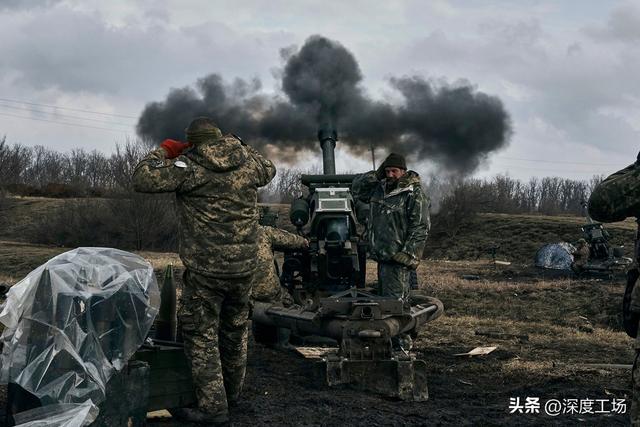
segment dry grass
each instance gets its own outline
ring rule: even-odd
[[[562,241],[575,241],[582,237],[580,227],[586,222],[584,218],[571,216],[516,215],[484,213],[471,218],[453,236],[450,230],[433,229],[428,240],[425,255],[433,259],[472,260],[489,257],[489,247],[498,246],[498,258],[510,261],[529,263],[539,247],[547,243]],[[64,199],[32,197],[8,197],[0,213],[1,238],[9,240],[24,240],[26,235],[25,231],[42,214],[64,203]],[[619,245],[625,244],[629,253],[633,246],[635,224],[632,219],[606,226],[612,236],[612,243]],[[290,231],[295,231],[289,220],[289,204],[260,204],[278,212],[279,217],[276,225]]]
[[[1,238],[11,240],[24,240],[26,234],[25,232],[35,220],[48,212],[63,205],[66,199],[61,199],[37,197],[27,197],[13,196],[5,198],[5,203],[2,209],[0,209],[0,226],[2,229]]]
[[[561,326],[580,326],[586,328],[585,323],[621,330],[621,318],[620,307],[623,290],[624,277],[620,275],[610,280],[591,278],[554,277],[545,272],[528,266],[514,265],[504,268],[495,268],[486,261],[460,261],[456,262],[425,260],[419,270],[421,287],[426,293],[441,299],[451,315],[464,316],[471,316],[496,320],[535,321],[539,319]],[[479,280],[466,280],[462,278],[466,275],[476,276]]]
[[[544,244],[562,241],[574,242],[583,236],[580,227],[586,223],[584,218],[574,217],[531,215],[514,215],[485,213],[472,218],[454,235],[450,235],[447,230],[432,230],[425,252],[427,257],[436,259],[469,260],[489,257],[489,247],[498,246],[497,257],[502,260],[530,263],[538,249]],[[631,220],[605,226],[611,235],[613,244],[626,246],[628,254],[632,251],[635,232],[635,223]]]
[[[517,421],[537,425],[545,419],[504,418],[509,398],[515,396],[538,396],[543,399],[560,398],[628,398],[630,391],[630,373],[623,369],[596,369],[584,365],[590,363],[631,364],[633,359],[633,341],[621,331],[619,309],[623,285],[621,276],[610,281],[564,277],[554,278],[521,264],[495,268],[487,260],[469,261],[444,261],[424,260],[418,271],[422,291],[441,299],[445,305],[446,315],[423,327],[415,343],[416,355],[428,363],[430,389],[434,397],[431,403],[445,414],[469,411],[483,411],[476,419],[504,425]],[[14,283],[35,267],[67,249],[0,241],[0,279]],[[178,289],[181,282],[182,265],[177,255],[172,253],[140,252],[154,266],[161,284],[164,267],[173,263]],[[454,356],[477,347],[497,344],[497,349],[488,355],[470,358]],[[376,263],[368,262],[368,283],[375,281]],[[613,419],[597,419],[619,425],[624,424],[624,415]],[[460,278],[464,274],[478,275],[480,280],[467,280]],[[493,336],[483,335],[484,331],[493,331]],[[576,419],[564,419],[569,423]]]
[[[32,270],[44,263],[49,259],[67,250],[66,248],[59,248],[18,242],[4,241],[0,241],[0,280],[9,284],[13,284],[21,279]]]
[[[55,247],[12,241],[0,240],[0,283],[14,284],[26,276],[29,272],[43,264],[53,257],[74,248]],[[178,277],[183,268],[182,262],[176,253],[166,253],[142,251],[140,252],[135,252],[150,262],[154,269],[160,272],[164,271],[167,265],[172,264]]]
[[[629,372],[624,370],[594,369],[583,365],[587,363],[606,363],[629,364],[633,362],[633,341],[622,332],[620,308],[625,278],[621,274],[608,281],[592,278],[558,277],[530,267],[535,252],[542,244],[564,240],[573,241],[579,238],[583,219],[576,217],[550,217],[527,215],[482,214],[476,217],[455,236],[449,236],[442,230],[434,230],[429,241],[429,259],[423,261],[418,271],[422,291],[443,301],[447,313],[421,330],[416,343],[416,353],[428,363],[434,399],[431,404],[440,405],[443,412],[458,410],[461,401],[470,410],[482,411],[489,421],[502,419],[510,396],[539,396],[544,399],[557,398],[590,398],[628,397],[630,389]],[[17,243],[21,229],[27,227],[33,217],[62,201],[55,199],[21,198],[12,201],[10,207],[2,211],[6,227],[0,245],[0,281],[14,283],[50,258],[69,249]],[[139,252],[155,269],[161,282],[165,265],[173,264],[179,289],[183,267],[175,253]],[[631,247],[635,226],[631,220],[607,226],[615,243]],[[471,358],[453,356],[476,347],[494,344],[499,348],[489,355]],[[499,244],[498,258],[513,261],[512,265],[495,267],[489,261],[487,247]],[[287,205],[270,205],[280,213],[278,225],[290,230]],[[376,281],[376,264],[370,261],[367,266],[367,282]],[[483,330],[497,331],[499,338],[476,334]],[[624,417],[599,421],[624,425]],[[528,420],[529,425],[538,425],[541,418]],[[463,275],[478,276],[478,280],[466,280]]]
[[[585,279],[543,277],[542,272],[525,267],[509,266],[509,270],[495,268],[486,261],[426,261],[420,266],[419,274],[423,291],[441,299],[445,306],[445,315],[428,325],[420,332],[416,346],[420,355],[428,361],[434,377],[446,375],[446,383],[441,387],[457,387],[452,399],[474,396],[482,403],[495,406],[496,402],[506,402],[510,396],[539,396],[544,399],[567,397],[578,398],[585,396],[628,398],[630,394],[630,371],[622,369],[594,369],[589,363],[631,365],[634,354],[634,342],[621,329],[619,314],[623,285],[623,278],[608,281]],[[499,346],[489,355],[471,358],[453,356],[479,346]],[[461,274],[477,274],[481,279],[471,281],[462,279]],[[616,423],[625,422],[621,417]]]
[[[149,262],[150,262],[154,269],[158,270],[161,269],[165,269],[171,263],[176,270],[184,268],[182,262],[179,257],[178,254],[169,252],[160,252],[140,251],[136,253],[144,258]]]

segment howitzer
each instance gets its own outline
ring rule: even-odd
[[[297,337],[318,336],[334,339],[339,348],[336,354],[327,355],[322,362],[324,373],[323,378],[327,385],[348,384],[358,389],[367,390],[407,400],[426,400],[428,396],[426,380],[426,364],[402,350],[395,350],[392,345],[392,339],[402,334],[416,335],[419,327],[436,318],[443,312],[442,302],[434,298],[425,298],[422,303],[407,308],[398,298],[379,296],[366,289],[366,243],[361,237],[362,226],[358,223],[355,202],[350,188],[355,175],[335,175],[334,149],[337,139],[337,132],[329,127],[319,130],[318,136],[323,152],[323,175],[302,175],[301,182],[308,190],[308,196],[293,201],[290,210],[290,221],[309,241],[309,248],[285,252],[280,280],[295,302],[293,307],[257,302],[252,310],[252,322],[261,326],[254,329],[254,337],[261,342],[266,336],[275,337],[276,333],[265,333],[266,328],[285,328]]]

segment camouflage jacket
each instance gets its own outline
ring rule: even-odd
[[[628,217],[640,217],[640,165],[635,163],[611,175],[594,188],[588,203],[589,214],[593,219],[603,222],[612,222],[621,221]],[[636,282],[630,295],[629,310],[637,315],[640,314],[640,286]],[[640,334],[636,339],[636,348],[640,350]],[[633,268],[638,268],[638,259],[635,258]]]
[[[375,260],[384,262],[389,261],[397,252],[403,252],[420,261],[430,227],[429,206],[429,201],[422,188],[419,175],[413,171],[408,171],[398,182],[396,189],[387,193],[385,189],[386,180],[378,180],[375,170],[367,173],[358,175],[353,179],[352,190],[357,203],[366,203],[370,204],[367,231],[371,257]]]
[[[259,226],[258,241],[257,268],[253,277],[252,298],[254,300],[266,302],[278,302],[281,294],[281,287],[279,278],[275,268],[273,250],[281,250],[303,248],[306,244],[306,239],[302,237],[275,227],[267,226]]]
[[[233,136],[228,135],[215,140],[199,144],[174,159],[165,159],[165,151],[160,148],[149,153],[136,167],[133,177],[135,191],[151,193],[176,192],[179,221],[179,253],[185,267],[205,275],[222,278],[243,277],[251,275],[255,267],[258,233],[257,188],[266,185],[275,176],[275,168],[272,162],[264,158],[256,151]]]
[[[589,213],[592,218],[598,221],[605,222],[612,222],[621,221],[628,217],[633,217],[640,216],[640,166],[635,163],[611,175],[594,188],[589,200],[588,207]]]

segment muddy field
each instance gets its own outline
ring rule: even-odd
[[[473,262],[425,260],[419,268],[419,278],[422,291],[442,299],[447,313],[423,329],[414,347],[416,356],[426,361],[429,369],[429,401],[417,403],[400,401],[343,388],[324,389],[314,380],[316,365],[293,352],[276,351],[251,341],[246,383],[241,402],[232,411],[233,426],[265,425],[306,426],[367,425],[572,425],[580,422],[590,425],[628,425],[627,414],[562,414],[553,417],[544,414],[544,403],[552,399],[606,400],[605,412],[611,412],[611,399],[625,399],[628,411],[630,392],[630,368],[633,356],[633,342],[622,332],[619,311],[624,278],[621,274],[612,279],[556,277],[522,265],[494,266],[487,259]],[[30,270],[64,249],[41,247],[1,242],[0,257],[15,261],[0,265],[0,281],[15,282]],[[523,404],[527,397],[538,397],[542,405],[539,414],[510,414],[510,398],[519,398]],[[142,253],[160,272],[170,261],[180,269],[180,262],[174,254]],[[471,358],[456,356],[475,347],[490,345],[499,347],[490,354]],[[151,426],[177,426],[169,419],[150,419]],[[369,277],[374,278],[375,264],[369,264]]]
[[[233,413],[234,425],[274,424],[273,425],[570,425],[583,422],[589,425],[628,425],[627,414],[573,414],[554,417],[541,414],[509,414],[509,398],[539,397],[542,403],[552,399],[628,399],[630,395],[630,370],[623,367],[594,367],[589,364],[632,364],[632,340],[620,331],[618,312],[622,289],[622,278],[613,281],[592,279],[550,278],[528,268],[494,269],[487,261],[465,262],[425,261],[420,269],[421,288],[444,301],[448,314],[428,325],[420,334],[415,347],[416,356],[427,361],[430,372],[429,385],[430,401],[420,403],[407,403],[343,389],[318,389],[308,381],[313,372],[311,364],[295,355],[275,351],[256,344],[252,344],[246,389],[242,403]],[[476,347],[496,344],[498,349],[488,355],[471,358],[453,356]],[[478,275],[480,280],[468,281],[460,278],[462,274]]]

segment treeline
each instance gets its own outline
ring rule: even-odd
[[[142,144],[132,140],[116,145],[115,152],[108,156],[96,150],[75,149],[65,154],[43,146],[30,147],[19,144],[8,144],[5,136],[0,141],[0,185],[7,191],[15,195],[30,196],[65,197],[81,197],[90,196],[97,197],[129,191],[132,171],[137,163],[148,150]]]
[[[21,229],[18,235],[13,237],[33,242],[61,246],[106,246],[126,249],[175,251],[177,247],[177,219],[174,194],[143,194],[133,191],[132,178],[134,168],[149,150],[148,146],[136,140],[129,140],[117,145],[114,153],[108,156],[96,150],[90,151],[79,149],[64,153],[41,146],[29,147],[19,144],[8,144],[5,138],[0,138],[0,210],[8,205],[7,194],[18,196],[39,196],[65,199],[55,207],[33,217],[26,228]],[[260,192],[258,200],[268,202],[286,202],[302,194],[302,187],[299,178],[303,171],[280,169],[277,178]],[[9,222],[11,218],[0,218]]]
[[[575,180],[557,177],[532,178],[526,182],[503,175],[498,175],[490,179],[483,179],[452,177],[444,178],[436,174],[432,174],[423,179],[423,185],[431,200],[433,212],[438,213],[444,208],[480,212],[520,214],[565,215],[584,215],[583,204],[589,197],[593,189],[604,177],[595,175],[589,180]],[[303,173],[319,174],[320,170],[304,171],[293,169],[279,170],[275,179],[262,191],[261,198],[263,202],[287,203],[304,193],[300,178]]]
[[[134,167],[149,149],[136,139],[117,145],[114,153],[108,156],[96,150],[90,151],[76,149],[63,153],[41,146],[29,147],[19,144],[7,144],[4,137],[0,141],[0,186],[14,195],[58,197],[107,197],[131,193],[131,178]],[[433,174],[425,178],[425,187],[429,193],[436,211],[446,198],[454,198],[478,212],[517,213],[536,213],[548,215],[569,214],[578,215],[582,213],[581,203],[588,198],[593,188],[603,177],[596,176],[587,181],[555,177],[533,178],[526,182],[500,175],[490,179],[446,178]],[[319,169],[303,170],[281,168],[275,178],[260,194],[261,202],[286,203],[302,194],[304,190],[299,177],[304,173],[321,173]]]
[[[175,207],[175,198],[172,194],[158,195],[136,193],[132,186],[132,175],[136,165],[149,150],[134,139],[117,146],[114,153],[107,156],[95,150],[90,152],[80,149],[62,153],[41,146],[29,147],[18,144],[8,145],[4,137],[0,142],[0,200],[0,205],[7,205],[6,193],[21,196],[39,196],[64,198],[63,202],[48,210],[33,216],[26,227],[19,230],[19,235],[14,237],[36,243],[73,247],[82,246],[104,246],[140,250],[144,249],[174,251],[177,247],[177,217]],[[2,218],[6,222],[11,222],[11,218]]]
[[[588,199],[594,187],[604,178],[595,174],[590,180],[575,180],[557,177],[532,178],[526,182],[503,175],[498,175],[490,179],[461,179],[453,178],[444,180],[432,174],[426,184],[432,196],[432,201],[436,211],[445,208],[451,209],[452,205],[463,206],[469,211],[517,214],[568,215],[584,215],[583,203]]]
[[[116,146],[115,152],[108,156],[96,151],[77,149],[64,154],[41,146],[29,147],[18,144],[7,144],[3,137],[0,141],[0,207],[8,202],[3,197],[5,193],[24,196],[41,196],[66,198],[57,208],[34,217],[28,228],[22,230],[20,238],[33,242],[66,246],[107,246],[140,250],[144,249],[174,251],[177,247],[177,219],[174,194],[162,195],[139,194],[133,191],[131,179],[134,168],[149,148],[138,141],[130,140]],[[543,214],[548,215],[582,215],[582,201],[587,200],[593,188],[602,178],[597,176],[587,181],[573,180],[556,177],[533,178],[525,182],[505,176],[497,176],[491,179],[447,178],[434,174],[424,178],[424,184],[432,202],[433,230],[453,234],[474,214],[480,212]],[[320,169],[302,170],[280,168],[275,179],[259,192],[259,201],[269,203],[288,203],[304,193],[300,178],[303,173],[319,174]]]
[[[531,178],[527,183],[501,174],[490,179],[443,179],[437,176],[430,176],[427,185],[432,201],[432,236],[444,235],[453,238],[466,226],[471,223],[474,215],[484,212],[514,214],[569,215],[585,215],[583,204],[587,201],[593,189],[604,177],[595,176],[588,181],[566,179],[557,177]]]
[[[8,144],[4,136],[0,141],[0,190],[19,196],[38,196],[60,198],[103,197],[112,198],[133,193],[131,179],[135,166],[149,150],[148,146],[137,140],[129,140],[121,144],[116,144],[115,152],[108,156],[96,150],[75,149],[65,153],[41,146],[30,147],[19,144]],[[319,169],[300,170],[283,168],[279,170],[276,178],[267,186],[260,191],[260,201],[276,203],[285,203],[301,195],[303,190],[299,177],[304,173],[320,173]]]

